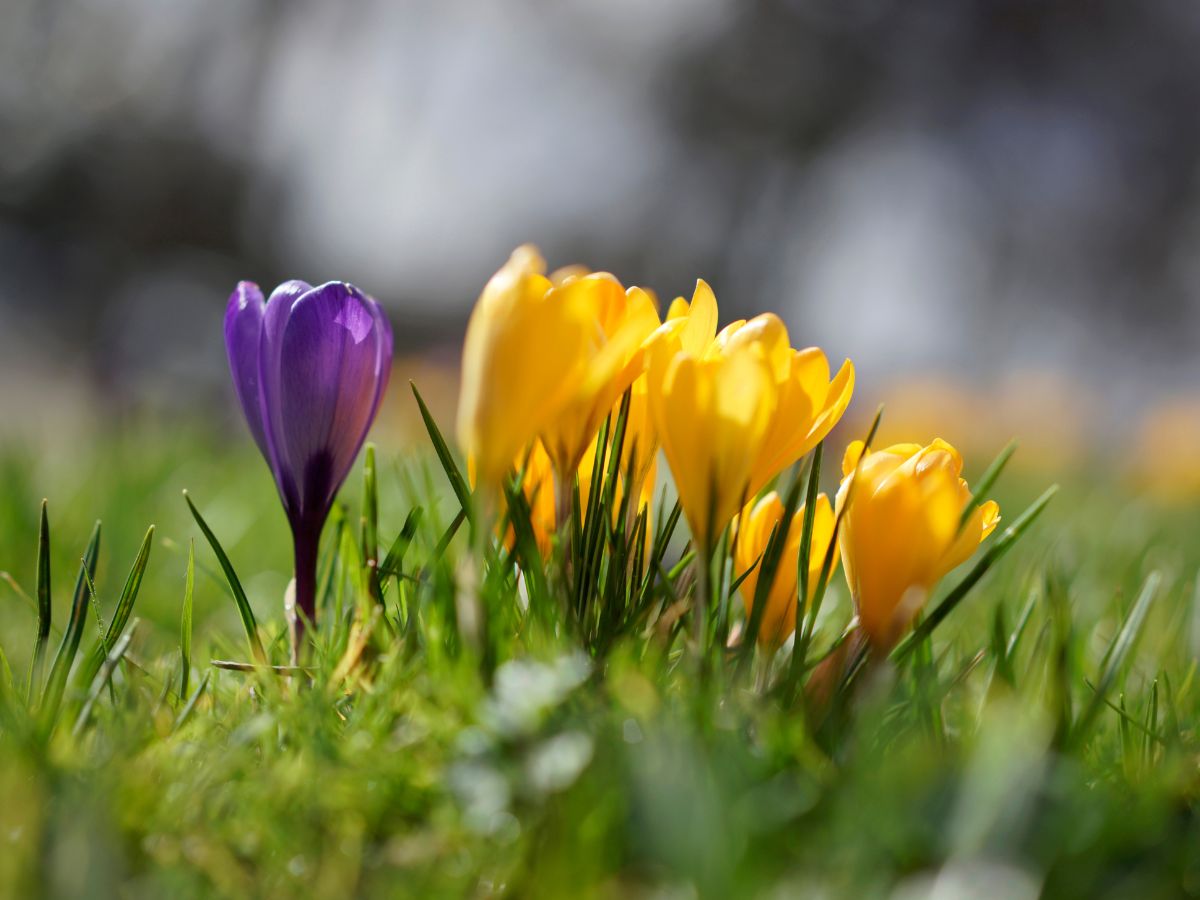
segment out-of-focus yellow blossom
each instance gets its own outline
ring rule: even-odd
[[[1008,473],[1020,472],[1045,477],[1091,464],[1098,448],[1112,448],[1112,439],[1098,440],[1095,429],[1105,405],[1091,387],[1058,373],[1028,368],[998,373],[974,381],[954,372],[929,372],[895,377],[844,420],[847,434],[862,434],[869,427],[875,405],[881,401],[887,408],[875,440],[883,447],[913,434],[939,433],[969,458],[994,456],[998,449],[1015,438],[1020,448],[1008,466]]]
[[[548,558],[551,550],[551,543],[556,527],[556,501],[554,472],[552,462],[542,442],[537,440],[523,459],[518,460],[515,468],[519,471],[524,466],[521,487],[530,508],[530,521],[538,549],[543,559]],[[515,541],[515,531],[510,523],[505,539],[506,545],[511,548]]]
[[[1126,455],[1127,475],[1135,489],[1146,492],[1159,502],[1165,504],[1193,504],[1200,495],[1200,397],[1179,396],[1168,399],[1147,411],[1140,424],[1130,450]]]
[[[457,430],[462,450],[474,461],[480,480],[494,489],[500,484],[515,460],[581,390],[587,380],[587,364],[597,341],[593,295],[608,290],[607,284],[570,287],[582,278],[556,288],[545,274],[545,263],[535,248],[527,245],[516,249],[507,263],[487,283],[470,317],[464,344]]]
[[[575,472],[603,422],[619,399],[644,369],[643,344],[660,324],[653,295],[635,286],[625,290],[613,276],[605,273],[568,274],[554,290],[572,301],[578,299],[592,312],[591,338],[584,347],[585,369],[583,376],[568,394],[564,405],[540,430],[541,437],[560,474]],[[525,351],[536,356],[542,349],[531,343]]]
[[[840,511],[850,498],[839,534],[844,571],[862,627],[874,648],[883,653],[892,647],[911,623],[942,576],[970,557],[980,542],[993,531],[999,519],[999,507],[991,500],[980,505],[960,529],[960,519],[971,497],[967,482],[961,478],[962,458],[957,449],[939,438],[928,445],[898,444],[862,457],[863,443],[855,440],[847,449],[843,461],[843,480],[836,504]]]
[[[757,638],[760,645],[771,650],[778,649],[794,631],[798,599],[798,572],[800,548],[803,531],[804,510],[803,506],[793,517],[761,620]],[[753,505],[747,505],[738,519],[734,559],[736,570],[739,574],[755,566],[741,583],[740,588],[748,618],[751,614],[760,575],[761,559],[767,548],[773,530],[785,515],[785,505],[776,492],[769,492]],[[808,575],[806,604],[812,600],[833,535],[834,515],[829,499],[825,494],[819,494],[814,512],[811,550],[807,565]],[[835,547],[831,571],[837,567],[838,552]]]

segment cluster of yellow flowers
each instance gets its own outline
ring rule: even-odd
[[[699,281],[690,302],[677,297],[661,321],[653,294],[639,287],[624,288],[614,276],[573,267],[549,274],[537,249],[525,245],[487,282],[469,322],[464,349],[457,436],[483,491],[496,491],[515,469],[522,472],[540,549],[546,554],[577,479],[585,508],[597,433],[628,390],[630,397],[624,454],[635,482],[624,490],[642,506],[650,505],[657,451],[662,448],[698,553],[706,561],[731,523],[737,530],[734,555],[738,572],[751,570],[740,586],[749,611],[758,584],[754,568],[786,510],[776,492],[756,498],[775,476],[816,447],[844,415],[854,388],[854,367],[848,359],[834,375],[820,348],[793,349],[785,324],[770,312],[718,328],[718,302],[706,282]],[[962,522],[971,494],[961,475],[962,458],[952,446],[937,439],[928,446],[904,444],[864,455],[861,441],[849,446],[843,464],[844,479],[834,503],[821,494],[815,514],[808,583],[812,592],[834,536],[836,514],[842,514],[838,548],[861,626],[875,647],[890,648],[907,627],[940,577],[968,557],[997,524],[996,504],[983,504]],[[803,509],[789,522],[784,551],[762,618],[759,642],[777,648],[794,630]]]

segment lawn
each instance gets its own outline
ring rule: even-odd
[[[291,565],[288,530],[269,475],[249,441],[205,428],[171,429],[142,423],[52,452],[9,446],[0,456],[0,640],[8,665],[0,674],[0,892],[7,896],[512,897],[1172,897],[1200,892],[1195,663],[1200,646],[1195,604],[1199,516],[1191,508],[1157,506],[1126,491],[1104,469],[1072,472],[1045,511],[927,638],[863,667],[831,709],[815,709],[805,689],[788,691],[787,646],[769,671],[766,656],[719,648],[697,663],[672,608],[691,586],[683,525],[664,545],[646,609],[624,625],[582,625],[559,600],[571,587],[559,547],[534,579],[515,574],[531,558],[452,526],[460,505],[430,441],[379,440],[372,489],[364,489],[361,457],[323,535],[316,649],[303,670],[289,669],[283,602]],[[70,618],[82,559],[96,520],[103,520],[92,592],[83,578],[81,645],[55,706],[41,692]],[[51,625],[37,691],[28,687],[38,628],[39,504],[48,497]],[[180,493],[185,489],[225,550],[249,601],[271,670],[257,661],[222,567]],[[852,617],[841,571],[833,575],[813,633],[811,659],[819,659]],[[1016,467],[992,491],[1009,526],[1048,484]],[[122,643],[108,629],[149,526],[145,569]],[[729,571],[712,589],[732,621],[742,616]],[[941,581],[930,610],[973,570],[971,561]],[[361,560],[373,533],[382,559],[375,583]],[[965,475],[977,480],[988,460],[969,459]]]

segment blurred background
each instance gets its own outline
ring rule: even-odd
[[[339,4],[261,0],[4,0],[0,23],[0,437],[42,445],[101,423],[205,417],[245,443],[228,385],[219,321],[236,280],[350,279],[386,303],[397,329],[397,385],[415,373],[446,408],[465,320],[482,284],[519,242],[537,242],[553,266],[578,261],[671,296],[689,293],[698,275],[713,283],[725,320],[770,309],[785,317],[797,345],[817,344],[858,364],[858,423],[886,399],[889,437],[943,436],[995,452],[1011,435],[1023,440],[1026,458],[1065,468],[1117,447],[1193,472],[1200,443],[1200,89],[1200,6],[1178,2],[983,0],[555,0],[416,0]],[[401,424],[411,403],[406,390],[391,392]]]

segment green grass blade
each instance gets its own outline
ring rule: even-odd
[[[89,605],[93,613],[97,629],[97,639],[103,644],[106,632],[106,628],[100,606],[98,592],[90,576],[86,577],[86,585],[89,601]],[[108,648],[104,648],[106,653]]]
[[[928,615],[893,651],[892,658],[897,661],[907,656],[919,642],[925,640],[952,611],[995,563],[1006,553],[1043,511],[1058,489],[1058,485],[1049,488],[1009,526],[997,540],[991,544],[983,555],[967,574]]]
[[[729,587],[729,592],[731,596],[737,592],[746,579],[752,574],[762,561],[765,555],[765,552],[754,560],[748,568],[733,578]],[[773,539],[778,525],[773,527],[772,532],[768,539],[768,544]]]
[[[1017,448],[1017,443],[1014,439],[997,456],[985,471],[978,481],[970,499],[961,514],[958,527],[960,531],[966,524],[975,510],[981,505],[996,482]]]
[[[216,536],[208,525],[191,499],[187,491],[184,491],[183,496],[196,522],[216,556],[223,571],[237,607],[252,653],[257,661],[265,661],[266,655],[260,639],[254,614],[244,590],[228,557]]]
[[[467,517],[466,509],[460,509],[435,546],[429,562],[429,567],[440,561],[460,528]]]
[[[365,454],[363,480],[364,495],[363,500],[363,555],[368,566],[378,562],[378,494],[376,464],[376,449],[374,444],[368,443],[365,448]]]
[[[180,650],[181,654],[180,698],[187,697],[190,677],[193,628],[193,601],[194,597],[195,569],[194,539],[189,541],[189,547],[182,615],[181,620]]]
[[[505,497],[508,511],[507,516],[513,528],[515,555],[525,576],[529,591],[530,609],[536,612],[545,612],[550,597],[542,558],[538,550],[531,518],[532,513],[519,480],[506,486]]]
[[[1006,647],[1006,655],[1010,658],[1014,655],[1026,630],[1038,601],[1038,595],[1036,587],[1031,593],[1020,615],[1017,623],[1008,639]]]
[[[1147,737],[1143,744],[1143,763],[1147,766],[1152,764],[1155,751],[1154,740],[1151,736],[1158,734],[1159,683],[1157,677],[1152,684],[1151,695],[1146,718],[1145,732]],[[1163,743],[1160,737],[1157,742]]]
[[[104,659],[102,665],[89,690],[85,701],[74,724],[73,734],[78,735],[82,732],[100,695],[109,682],[113,673],[128,649],[134,633],[139,622],[135,619],[128,631],[122,635]]]
[[[419,408],[421,416],[434,448],[434,450],[461,507],[470,517],[471,503],[471,492],[445,440],[415,384],[410,381],[410,386]]]
[[[194,710],[198,702],[205,692],[210,681],[212,671],[210,668],[205,674],[195,692],[188,700],[186,704],[175,721],[173,727],[173,731],[178,731],[186,722],[190,717]]]
[[[805,513],[802,524],[801,540],[798,557],[798,575],[799,597],[808,598],[809,567],[808,562],[811,555],[816,506],[819,489],[824,441],[821,441],[814,449],[808,475],[808,481],[805,497]],[[796,612],[795,631],[799,634],[803,621],[805,603],[798,603]]]
[[[48,502],[44,499],[41,506],[37,559],[37,578],[36,591],[38,615],[38,623],[36,640],[28,687],[28,702],[34,698],[42,682],[46,648],[49,639],[52,621],[52,610],[49,525],[48,520]]]
[[[399,533],[379,567],[380,578],[399,577],[403,574],[403,562],[406,554],[415,536],[423,514],[423,507],[414,507],[408,515]]]
[[[128,622],[135,602],[143,581],[153,543],[154,526],[150,526],[145,536],[127,578],[121,595],[111,621],[80,667],[77,682],[81,689],[90,684],[103,664],[107,653],[112,649]],[[89,578],[88,584],[90,593],[94,596],[94,589]]]
[[[85,552],[74,592],[70,618],[49,673],[38,711],[39,729],[43,736],[48,736],[53,729],[65,689],[70,668],[78,652],[87,614],[88,600],[87,582],[93,578],[96,570],[102,525],[97,521]]]
[[[2,647],[0,647],[0,720],[7,720],[16,715],[18,708],[23,704],[19,702],[10,666]]]
[[[121,596],[105,637],[105,644],[112,648],[116,639],[122,632],[129,621],[134,605],[144,578],[153,544],[155,526],[150,526],[145,535],[134,563],[127,577]]]
[[[806,482],[798,477],[793,483],[785,499],[782,519],[773,528],[759,564],[759,576],[756,583],[751,612],[747,624],[743,652],[748,656],[756,645],[771,590],[777,577],[793,519],[799,507],[802,488]],[[807,481],[811,487],[811,478]],[[807,569],[807,565],[800,568]]]
[[[1126,660],[1132,651],[1141,632],[1151,605],[1158,594],[1162,578],[1158,572],[1152,572],[1145,581],[1139,595],[1117,634],[1105,653],[1103,670],[1090,701],[1080,715],[1071,731],[1071,741],[1076,744],[1085,736],[1104,705]]]
[[[866,436],[858,461],[850,474],[844,501],[835,516],[829,547],[827,549],[811,604],[797,605],[805,610],[802,626],[796,633],[788,676],[789,690],[794,692],[799,685],[800,675],[804,671],[809,648],[812,642],[816,623],[833,570],[834,557],[837,549],[841,525],[853,499],[858,473],[862,460],[869,454],[882,419],[884,408],[882,403],[878,408]]]
[[[995,661],[994,674],[1011,687],[1015,687],[1016,678],[1012,663],[1011,656],[1008,652],[1008,633],[1004,615],[1004,607],[1002,603],[998,603],[994,610],[992,621],[990,648]]]

